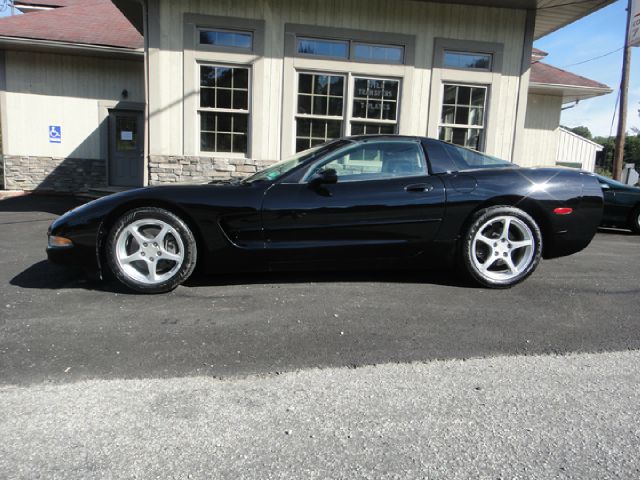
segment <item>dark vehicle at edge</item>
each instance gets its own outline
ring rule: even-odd
[[[624,184],[603,176],[595,175],[599,182],[603,191],[604,201],[603,215],[601,225],[607,227],[616,227],[629,229],[636,233],[640,233],[640,188]]]
[[[360,268],[457,266],[479,284],[494,288],[507,288],[524,280],[535,270],[541,258],[553,258],[579,252],[591,242],[602,217],[603,194],[595,176],[569,169],[549,168],[528,169],[467,149],[428,138],[396,136],[362,136],[340,139],[323,144],[233,184],[157,186],[132,190],[101,198],[64,214],[50,226],[48,256],[51,261],[82,266],[88,273],[101,278],[106,269],[127,286],[139,292],[155,293],[169,291],[185,281],[197,266],[206,273],[331,268]]]

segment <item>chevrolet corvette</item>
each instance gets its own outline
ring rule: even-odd
[[[88,273],[102,279],[107,273],[132,290],[147,293],[168,292],[187,280],[197,268],[204,273],[245,272],[330,268],[334,269],[403,267],[422,269],[444,265],[457,268],[483,287],[508,288],[531,276],[542,258],[548,259],[577,253],[590,243],[602,218],[603,194],[596,177],[576,170],[556,168],[521,168],[503,160],[430,138],[376,135],[344,138],[324,143],[241,180],[199,185],[178,184],[134,189],[94,200],[61,216],[49,227],[47,253],[50,261],[83,267]]]

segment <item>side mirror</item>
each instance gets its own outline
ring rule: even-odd
[[[600,185],[603,190],[607,190],[611,188],[610,187],[608,184],[604,183],[600,183]]]
[[[323,185],[330,184],[336,184],[338,181],[338,177],[337,173],[335,169],[328,169],[320,171],[314,174],[309,183],[310,188],[318,188]]]

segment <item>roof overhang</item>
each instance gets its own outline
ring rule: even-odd
[[[517,9],[528,10],[535,10],[536,15],[534,33],[534,39],[538,39],[553,32],[610,4],[614,3],[615,0],[586,0],[582,1],[554,0],[455,0],[451,1],[443,0],[437,0],[437,3],[452,3]],[[419,1],[433,1],[431,0],[416,0]]]
[[[132,49],[95,45],[33,39],[0,36],[0,50],[32,51],[50,53],[62,53],[76,55],[84,55],[99,56],[115,58],[123,58],[123,57],[143,59],[144,53],[143,49]]]
[[[604,95],[611,93],[612,89],[609,88],[589,87],[570,85],[549,84],[530,82],[528,91],[529,93],[545,95],[558,96],[562,96],[562,103],[565,104],[587,99]]]
[[[462,4],[466,5],[485,6],[525,10],[536,10],[536,16],[534,34],[534,39],[538,39],[596,11],[614,2],[616,0],[586,0],[582,1],[552,0],[411,0],[415,1],[429,1],[433,3]],[[147,0],[111,0],[131,22],[142,35],[143,29],[143,18],[141,3]]]

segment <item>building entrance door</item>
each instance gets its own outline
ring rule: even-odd
[[[143,113],[135,111],[109,110],[109,186],[126,186],[135,187],[143,185],[144,143],[144,131]]]

